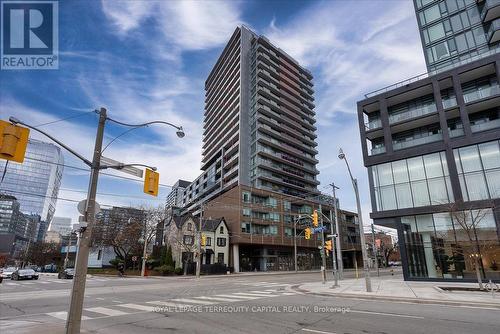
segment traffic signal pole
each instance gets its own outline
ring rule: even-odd
[[[95,220],[95,202],[100,166],[100,160],[106,117],[106,108],[101,108],[99,112],[99,120],[91,169],[91,174],[85,212],[85,220],[87,223],[87,228],[81,234],[79,246],[77,251],[77,255],[75,267],[75,271],[71,296],[70,307],[66,324],[66,334],[76,334],[80,333],[82,312],[86,282],[87,268],[90,245],[92,231]]]
[[[318,213],[320,224],[321,230],[320,237],[321,243],[321,247],[320,252],[322,260],[322,268],[321,272],[322,278],[322,283],[326,285],[326,262],[325,241],[323,227],[322,207],[320,203],[319,205],[319,215]]]

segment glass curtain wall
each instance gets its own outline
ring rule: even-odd
[[[479,258],[481,275],[485,279],[500,279],[500,273],[498,265],[500,258],[500,248],[496,225],[492,209],[482,209],[462,212],[449,212],[426,215],[411,216],[401,217],[401,224],[407,256],[409,276],[413,278],[475,279],[476,279],[475,258]]]

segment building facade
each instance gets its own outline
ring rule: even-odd
[[[418,79],[413,78],[366,95],[364,100],[358,102],[358,116],[364,161],[368,171],[372,208],[371,216],[375,224],[396,228],[405,279],[420,280],[475,280],[475,262],[478,257],[480,272],[484,279],[500,279],[498,264],[500,260],[500,92],[500,54],[489,38],[489,51],[471,47],[464,54],[463,62],[460,56],[449,60],[449,64]],[[484,19],[489,19],[494,12],[498,19],[500,13],[484,9],[496,1],[417,1],[415,6],[422,30],[422,8],[439,8],[442,13],[453,4],[457,4],[461,23],[469,18],[471,25],[466,27],[465,39],[486,27]],[[478,13],[483,21],[472,24],[470,13]],[[453,26],[456,16],[450,16],[438,21],[445,25],[448,19]],[[427,60],[430,70],[439,63]],[[424,48],[427,53],[425,33],[422,31]],[[456,43],[463,38],[453,32]]]
[[[433,72],[441,71],[458,66],[462,63],[466,62],[499,52],[500,30],[500,0],[414,0],[414,4],[428,71]]]
[[[166,208],[175,207],[179,207],[183,205],[182,202],[183,193],[185,189],[189,186],[191,182],[183,180],[178,180],[172,187],[171,191],[168,195],[166,201]]]
[[[282,50],[272,44],[265,37],[257,35],[244,26],[236,29],[205,82],[205,103],[203,147],[201,168],[204,172],[183,191],[182,206],[192,210],[199,207],[200,202],[213,198],[237,185],[246,185],[296,195],[317,193],[317,149],[312,75]]]
[[[59,217],[55,216],[52,220],[48,229],[48,231],[58,232],[59,234],[64,235],[69,235],[72,231],[72,222],[71,218],[67,217]]]
[[[60,148],[52,144],[32,139],[29,139],[24,162],[21,164],[9,162],[7,168],[4,180],[0,185],[0,193],[16,196],[20,204],[20,211],[29,214],[35,214],[41,216],[41,224],[37,227],[39,240],[43,240],[46,231],[54,215],[59,190],[63,171],[63,165],[64,161]],[[0,160],[0,167],[1,171],[5,169],[6,160]]]

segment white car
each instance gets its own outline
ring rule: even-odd
[[[10,279],[12,275],[13,272],[17,270],[17,268],[15,267],[8,267],[3,269],[1,274],[3,278]]]

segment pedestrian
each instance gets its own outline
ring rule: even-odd
[[[119,276],[122,277],[124,276],[124,265],[121,261],[118,265]]]

